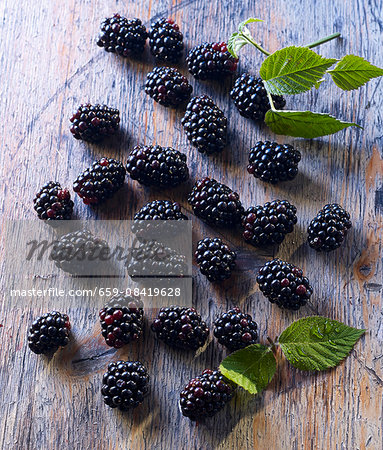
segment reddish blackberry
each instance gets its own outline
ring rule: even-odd
[[[287,201],[275,200],[274,201],[265,203],[263,206],[250,207],[245,213],[242,219],[242,224],[244,229],[243,234],[245,241],[257,247],[262,247],[281,243],[284,239],[286,234],[291,233],[297,221],[296,212],[296,208]]]
[[[33,201],[35,210],[38,215],[39,219],[51,221],[54,220],[67,220],[71,219],[74,204],[70,197],[70,194],[68,190],[61,187],[60,183],[51,181],[44,185],[36,195]]]
[[[69,342],[70,324],[68,316],[54,310],[53,312],[47,313],[41,316],[34,321],[29,329],[28,336],[28,344],[31,351],[37,354],[53,354],[59,349],[57,348],[66,346]]]
[[[120,361],[109,363],[107,372],[103,375],[101,391],[105,404],[112,408],[118,408],[123,411],[136,407],[142,403],[149,390],[149,376],[146,368],[140,361]]]
[[[230,278],[231,272],[235,267],[236,265],[235,261],[237,256],[236,252],[230,250],[230,249],[220,238],[204,238],[198,242],[195,256],[200,269],[201,273],[207,277],[209,281],[214,282],[218,281],[219,282]]]
[[[214,179],[206,178],[197,181],[188,197],[188,201],[192,208],[195,215],[210,224],[221,226],[233,225],[240,222],[243,211],[242,205],[239,199],[239,195],[227,186],[218,182]]]
[[[328,252],[337,249],[342,243],[352,225],[350,218],[350,214],[338,204],[334,203],[325,205],[318,213],[311,222],[308,228],[308,241],[310,246],[319,252],[323,251]]]
[[[104,47],[107,52],[112,52],[124,57],[131,56],[137,56],[142,54],[144,50],[145,44],[148,34],[145,27],[142,23],[140,19],[128,19],[123,17],[116,13],[113,17],[104,19],[101,25],[101,32],[98,39],[97,44],[100,47]]]
[[[305,305],[309,299],[312,293],[312,289],[307,278],[303,276],[303,271],[294,265],[279,259],[273,259],[265,264],[260,270],[257,279],[261,292],[267,297],[271,303],[275,303],[281,308],[296,310]]]
[[[214,415],[224,407],[233,397],[234,389],[233,385],[217,370],[205,369],[201,375],[190,380],[188,384],[184,388],[180,394],[180,405],[182,414],[190,419],[194,421],[200,420]]]
[[[106,105],[102,105],[98,104],[94,105],[87,103],[79,106],[79,107],[70,120],[72,124],[70,130],[75,138],[90,142],[98,142],[106,136],[109,136],[115,134],[119,127],[120,120],[119,111],[118,109],[111,108]]]
[[[231,309],[216,319],[214,323],[214,335],[218,340],[218,342],[232,351],[238,350],[256,342],[258,336],[257,329],[257,325],[250,315],[242,313],[239,308],[236,307]]]
[[[199,152],[208,154],[218,153],[222,151],[226,144],[227,130],[227,120],[223,113],[214,103],[210,97],[206,95],[192,98],[187,107],[185,115],[181,122],[185,129],[188,138],[192,145],[196,147]]]
[[[196,350],[205,344],[209,334],[209,330],[206,324],[194,308],[180,307],[178,306],[162,307],[157,316],[151,325],[152,332],[155,332],[158,338],[167,344],[173,347],[185,350]]]
[[[237,70],[238,60],[231,56],[227,49],[227,44],[223,42],[218,43],[207,43],[194,47],[188,54],[186,60],[189,72],[197,79],[205,80],[208,79],[215,79],[232,74]]]
[[[99,160],[94,162],[91,167],[87,168],[82,174],[80,174],[73,184],[73,189],[83,200],[84,204],[99,204],[111,197],[123,186],[125,178],[126,171],[121,162],[111,158],[102,158]]]
[[[254,77],[247,73],[245,73],[236,80],[233,88],[230,93],[232,99],[240,114],[255,121],[263,121],[266,113],[270,109],[270,105],[266,90],[263,83],[262,79]],[[281,96],[272,95],[273,102],[276,109],[283,109],[286,104],[285,99]]]
[[[184,46],[182,33],[180,32],[179,27],[171,18],[161,18],[152,24],[149,33],[149,44],[151,52],[159,61],[167,61],[175,64],[182,56]]]
[[[155,186],[161,188],[168,188],[177,186],[189,178],[189,171],[186,162],[186,155],[170,147],[161,147],[157,145],[153,146],[137,145],[130,153],[128,158],[126,167],[131,178],[146,186]]]

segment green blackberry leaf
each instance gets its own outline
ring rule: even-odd
[[[346,358],[359,338],[365,333],[365,329],[358,329],[350,327],[340,322],[323,317],[314,316],[298,320],[289,326],[281,335],[279,339],[279,343],[284,354],[290,363],[295,367],[302,370],[315,371],[325,370],[339,365],[342,360]]]
[[[238,31],[241,33],[244,29],[244,27],[250,23],[260,22],[264,22],[263,21],[262,19],[254,18],[250,17],[252,18],[249,18],[239,24]]]
[[[273,352],[269,346],[258,344],[254,344],[231,354],[222,361],[219,368],[221,372],[224,376],[252,394],[256,394],[262,391],[270,382],[273,377],[276,370],[276,361]]]
[[[232,34],[228,41],[227,47],[229,52],[233,57],[238,58],[238,53],[241,48],[246,45],[250,43],[255,44],[249,31],[246,26],[247,24],[257,22],[263,22],[263,20],[255,18],[248,18],[248,19],[240,23],[238,28],[238,32]]]

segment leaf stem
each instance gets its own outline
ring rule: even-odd
[[[274,341],[268,336],[267,335],[267,340],[271,345],[271,349],[273,353],[276,353],[276,345]]]
[[[267,56],[270,56],[271,53],[264,49],[261,45],[256,42],[251,38],[243,33],[241,33],[241,37],[245,39],[246,40],[260,51]]]
[[[304,47],[311,48],[318,46],[322,44],[330,41],[341,36],[341,33],[337,32],[328,36],[306,45]]]
[[[268,92],[266,85],[265,87],[269,101],[271,110],[274,111],[276,111],[274,103],[271,95],[269,91]]]

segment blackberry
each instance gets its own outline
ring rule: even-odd
[[[131,178],[146,186],[155,186],[161,188],[168,188],[177,186],[189,178],[189,171],[186,162],[186,155],[170,147],[161,147],[157,145],[153,146],[137,145],[130,153],[127,161],[126,168]]]
[[[162,18],[153,23],[149,31],[149,44],[151,52],[159,61],[167,61],[175,64],[181,57],[184,49],[183,36],[179,29],[179,27],[171,18]]]
[[[54,310],[53,312],[47,313],[41,316],[34,321],[29,329],[28,336],[28,344],[31,351],[37,354],[53,354],[59,349],[57,348],[66,346],[69,342],[70,324],[68,316]]]
[[[249,164],[246,170],[256,178],[259,178],[263,181],[275,184],[281,181],[291,180],[295,178],[298,172],[298,164],[301,158],[301,153],[292,146],[287,144],[281,145],[275,142],[265,141],[266,142],[258,141],[250,151],[249,158]]]
[[[86,205],[93,204],[100,204],[109,198],[123,186],[125,178],[126,171],[121,162],[111,158],[102,158],[99,160],[94,162],[91,167],[87,168],[82,174],[80,174],[73,184],[73,190],[76,192]]]
[[[152,331],[156,333],[158,339],[163,341],[170,346],[185,350],[196,350],[205,344],[209,334],[209,330],[206,324],[194,308],[190,308],[177,306],[162,307],[151,325]]]
[[[233,88],[230,93],[232,99],[240,114],[246,118],[256,121],[263,121],[266,113],[271,108],[265,87],[261,78],[257,78],[247,73],[244,73],[236,80]],[[282,96],[272,95],[272,97],[275,108],[279,110],[284,108],[286,104],[285,100]]]
[[[242,219],[242,224],[244,229],[243,234],[245,241],[256,247],[262,247],[281,243],[284,239],[286,234],[291,233],[297,221],[296,212],[296,207],[287,201],[275,200],[274,201],[265,203],[263,206],[250,207],[245,213]]]
[[[205,369],[201,375],[191,379],[180,393],[180,407],[183,415],[194,421],[213,416],[225,406],[233,397],[234,389],[233,385],[217,370]]]
[[[296,310],[305,305],[309,299],[312,293],[312,289],[307,278],[303,276],[303,271],[299,268],[287,262],[281,260],[277,258],[266,263],[260,270],[256,280],[263,294],[268,298],[271,303],[275,303],[281,308]]]
[[[120,120],[119,111],[118,109],[111,108],[106,105],[102,105],[98,104],[94,105],[87,103],[79,106],[79,107],[70,120],[72,124],[70,130],[72,134],[75,138],[90,142],[97,142],[107,136],[115,134],[119,127]]]
[[[224,226],[235,224],[240,222],[243,211],[242,205],[239,199],[239,195],[227,186],[218,182],[214,179],[206,178],[197,181],[188,197],[188,201],[192,208],[195,215],[211,225]]]
[[[213,282],[217,281],[219,282],[230,278],[231,272],[235,267],[236,263],[235,262],[237,256],[236,252],[230,250],[230,249],[220,238],[204,238],[198,242],[195,256],[200,269],[201,273],[207,277],[209,281]]]
[[[214,323],[214,335],[218,340],[218,342],[232,351],[238,350],[256,342],[258,336],[257,329],[257,325],[250,315],[242,313],[239,308],[236,307],[226,312],[216,319]]]
[[[234,73],[237,69],[238,59],[236,59],[228,52],[226,43],[221,42],[219,43],[207,43],[194,47],[188,54],[186,60],[189,72],[197,79],[201,79],[201,80],[222,78],[223,77]]]
[[[50,181],[44,185],[36,195],[33,201],[34,203],[34,208],[40,220],[46,220],[50,221],[55,220],[67,220],[71,219],[74,204],[67,189],[63,189],[59,182]]]
[[[200,153],[212,154],[221,152],[226,145],[227,129],[227,120],[223,113],[214,103],[210,97],[206,95],[192,98],[187,107],[185,115],[181,122],[185,129],[188,139],[197,149]]]
[[[103,396],[104,403],[112,408],[118,408],[123,411],[136,407],[142,403],[149,390],[149,376],[146,368],[141,362],[137,361],[120,361],[109,363],[107,372],[103,375],[101,392]]]
[[[128,19],[123,17],[116,13],[113,17],[104,19],[101,25],[101,32],[98,39],[97,44],[100,47],[104,47],[107,52],[115,53],[123,57],[132,56],[138,56],[142,54],[144,50],[145,44],[148,34],[145,27],[142,23],[140,19]]]
[[[310,246],[319,252],[323,251],[328,252],[337,249],[342,243],[352,225],[350,218],[350,214],[338,204],[334,203],[325,205],[318,213],[311,222],[308,228],[308,241]]]

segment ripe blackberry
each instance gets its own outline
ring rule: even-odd
[[[137,145],[130,153],[127,162],[126,168],[131,178],[146,186],[155,186],[161,188],[168,188],[177,186],[189,178],[189,171],[186,162],[186,155],[170,147],[162,147],[157,145],[153,146]]]
[[[47,313],[41,316],[34,321],[29,329],[28,336],[28,344],[31,351],[37,354],[53,354],[59,349],[57,348],[66,346],[69,342],[70,324],[68,316],[54,310],[53,312]]]
[[[98,104],[94,105],[87,103],[79,106],[79,107],[70,120],[72,124],[70,130],[75,138],[90,142],[98,142],[106,136],[109,136],[115,134],[119,127],[120,120],[119,111],[118,109],[111,108],[106,105],[102,105]]]
[[[67,220],[71,219],[74,204],[71,199],[69,191],[61,187],[60,183],[51,181],[44,185],[36,195],[33,201],[34,203],[34,208],[39,218],[38,219],[51,221],[54,220]]]
[[[275,303],[281,308],[296,310],[305,305],[309,299],[312,293],[312,288],[307,278],[303,276],[303,271],[299,268],[287,262],[281,260],[277,258],[266,263],[260,270],[256,280],[263,294],[268,298],[271,303]]]
[[[205,369],[201,375],[194,378],[189,381],[180,394],[180,405],[182,414],[191,420],[195,421],[213,416],[225,406],[233,397],[234,389],[233,385],[217,370]]]
[[[162,307],[151,325],[152,331],[156,333],[158,339],[163,341],[170,346],[185,350],[196,350],[205,344],[209,334],[209,330],[206,324],[194,308],[190,308],[177,306]]]
[[[256,247],[262,247],[281,243],[284,239],[286,234],[291,233],[297,221],[296,212],[296,207],[287,201],[275,200],[274,201],[265,203],[263,206],[250,207],[245,213],[242,219],[242,225],[244,229],[243,234],[244,240]]]
[[[185,115],[181,122],[185,129],[188,139],[197,149],[200,153],[212,154],[221,152],[226,145],[227,129],[227,119],[222,112],[214,103],[210,97],[206,95],[192,98],[187,107]]]
[[[184,46],[183,39],[183,34],[180,32],[179,27],[171,18],[161,18],[152,24],[149,33],[149,44],[151,52],[159,61],[167,61],[175,64],[182,56]]]
[[[142,54],[144,50],[145,44],[148,34],[145,27],[142,23],[140,19],[128,19],[123,17],[116,13],[113,17],[104,19],[101,25],[101,32],[98,39],[97,44],[100,47],[104,47],[107,52],[112,52],[124,57],[131,56],[137,56]]]
[[[82,174],[80,174],[73,184],[73,190],[76,192],[86,205],[93,204],[99,204],[111,197],[123,186],[125,178],[126,171],[121,162],[111,158],[102,158],[99,160],[94,162],[91,167],[87,168]]]
[[[237,256],[236,252],[230,250],[230,249],[220,238],[204,238],[198,242],[195,256],[200,269],[201,273],[207,277],[209,281],[213,282],[217,281],[219,282],[230,278],[231,272],[235,267],[236,265],[235,261]]]
[[[266,142],[258,141],[250,151],[249,158],[249,164],[246,170],[256,178],[259,178],[263,181],[275,184],[281,181],[291,180],[294,179],[298,172],[298,164],[301,158],[301,153],[292,146],[287,144],[281,145],[275,142],[265,141]]]
[[[245,73],[236,80],[233,88],[230,93],[232,99],[240,114],[246,118],[256,121],[263,121],[266,113],[270,109],[270,105],[266,90],[263,83],[262,79],[254,77],[247,73]],[[286,104],[285,100],[282,96],[272,95],[272,97],[275,108],[279,110],[284,108]]]
[[[352,225],[350,218],[350,214],[338,204],[334,203],[325,205],[318,213],[311,222],[308,228],[308,241],[310,246],[319,252],[323,251],[328,252],[337,249],[342,243]]]
[[[103,396],[104,403],[112,408],[118,407],[120,410],[125,411],[136,407],[142,403],[149,390],[149,376],[146,368],[140,361],[120,361],[109,363],[107,372],[103,375],[101,392]]]
[[[188,54],[186,60],[189,72],[197,79],[205,80],[208,79],[217,79],[232,74],[237,70],[238,60],[233,57],[227,50],[227,44],[223,42],[218,43],[207,43],[194,47]]]
[[[242,313],[239,308],[236,307],[231,309],[216,319],[214,323],[214,335],[218,340],[218,342],[232,351],[238,350],[256,342],[258,336],[257,329],[257,325],[250,315]]]

